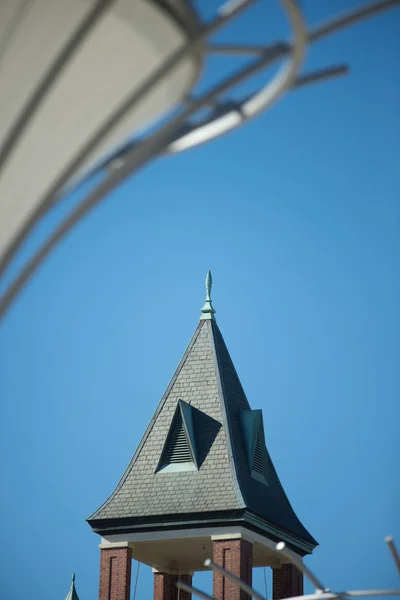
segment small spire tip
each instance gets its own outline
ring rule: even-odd
[[[212,277],[211,272],[212,271],[208,270],[205,283],[206,289],[206,297],[204,306],[201,310],[202,314],[199,320],[215,320],[214,314],[216,312],[212,305],[211,295],[212,283]]]

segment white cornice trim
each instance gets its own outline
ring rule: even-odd
[[[189,575],[193,576],[194,575],[194,571],[186,570],[176,570],[167,568],[163,568],[159,567],[161,568],[152,568],[152,572],[156,574],[158,573],[162,574],[177,575],[181,576],[182,575]]]
[[[245,539],[252,543],[257,543],[267,548],[277,555],[277,564],[291,562],[276,550],[276,542],[267,537],[240,526],[237,527],[222,527],[217,529],[212,527],[199,529],[181,529],[164,531],[146,532],[142,532],[110,535],[102,538],[102,543],[100,547],[110,548],[111,547],[121,547],[137,543],[167,540],[196,539],[199,538],[211,538],[211,540]],[[299,554],[293,552],[299,560],[303,560]]]
[[[116,548],[129,547],[129,542],[127,541],[110,541],[105,538],[102,538],[102,540],[98,547],[101,549],[109,549]]]
[[[222,541],[227,540],[244,539],[252,543],[253,543],[253,540],[250,532],[237,532],[235,533],[225,533],[221,534],[211,535],[211,540],[214,541]]]

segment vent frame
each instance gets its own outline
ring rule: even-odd
[[[154,473],[165,472],[193,471],[198,469],[194,433],[193,420],[191,406],[182,400],[179,400],[172,420],[170,426],[157,468]]]
[[[250,476],[265,485],[269,485],[269,458],[265,443],[264,430],[261,410],[247,410],[241,412],[240,416],[242,428],[243,437],[246,449]]]
[[[193,458],[183,420],[181,411],[178,411],[174,419],[169,436],[169,440],[165,455],[165,462],[169,464],[174,463],[192,462]]]

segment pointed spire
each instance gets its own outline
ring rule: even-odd
[[[202,314],[199,320],[204,320],[211,319],[215,321],[214,315],[216,311],[212,306],[211,294],[212,282],[212,278],[211,271],[209,270],[206,277],[206,297],[204,306],[201,310]]]
[[[72,581],[70,589],[67,595],[65,600],[79,600],[75,587],[75,573],[72,573]]]
[[[191,529],[204,526],[205,518],[213,519],[214,527],[230,524],[256,531],[267,538],[271,535],[287,541],[298,555],[310,554],[317,544],[298,519],[285,494],[267,450],[260,411],[252,411],[246,397],[221,333],[213,317],[210,294],[210,276],[208,276],[206,305],[202,316],[209,320],[200,321],[192,338],[143,437],[122,478],[112,494],[88,520],[93,530],[104,537],[111,535],[119,526],[127,532],[135,532],[137,527],[151,531],[162,531],[165,527],[176,528],[177,516],[182,527]],[[173,548],[165,559],[167,563],[182,560]],[[178,472],[189,470],[190,454],[193,458],[190,473]],[[177,424],[176,413],[179,418],[179,428],[173,426]],[[185,463],[170,459],[185,459]],[[200,558],[199,569],[204,568]]]

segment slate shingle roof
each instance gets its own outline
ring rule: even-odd
[[[251,477],[240,421],[240,411],[251,409],[219,329],[215,320],[201,320],[189,345],[127,469],[116,488],[109,498],[88,520],[92,527],[99,530],[99,523],[119,520],[173,517],[200,513],[204,515],[247,509],[262,519],[304,540],[314,547],[317,543],[298,520],[284,492],[272,463],[268,455],[269,486]],[[195,470],[176,472],[156,472],[164,446],[179,399],[192,406],[199,468]]]

